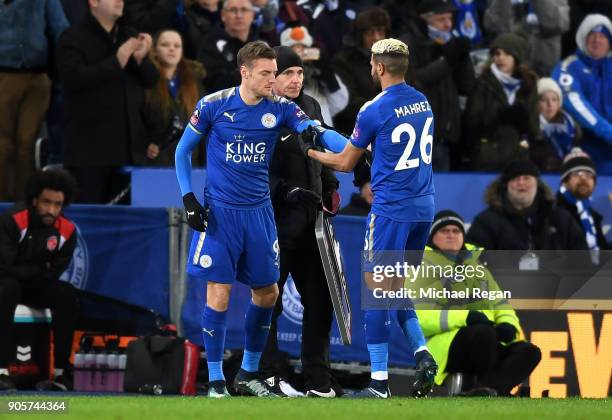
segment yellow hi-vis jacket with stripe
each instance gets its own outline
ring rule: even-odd
[[[512,342],[521,341],[522,334],[519,319],[507,300],[503,299],[490,300],[486,299],[467,299],[462,302],[456,299],[452,300],[439,299],[434,302],[415,301],[415,306],[420,325],[427,340],[427,345],[439,367],[438,373],[435,379],[436,384],[441,385],[447,375],[446,371],[449,350],[452,342],[459,329],[466,326],[466,319],[470,310],[477,310],[483,313],[496,324],[505,323],[513,325],[518,331],[517,336]],[[479,267],[477,275],[474,269],[466,271],[472,272],[472,276],[463,276],[461,281],[452,278],[430,277],[419,276],[414,283],[409,285],[407,280],[405,287],[414,289],[423,288],[449,289],[459,291],[468,288],[477,288],[492,291],[500,291],[499,287],[489,270],[479,262],[479,257],[483,250],[471,244],[465,243],[466,252],[462,253],[461,265]],[[456,267],[458,261],[453,256],[427,247],[423,257],[423,270],[428,266]],[[424,273],[437,272],[434,270],[420,272]]]

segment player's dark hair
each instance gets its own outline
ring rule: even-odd
[[[374,28],[383,28],[385,31],[385,35],[388,36],[391,34],[391,19],[388,12],[384,9],[379,7],[371,7],[364,10],[358,14],[353,24],[353,30],[358,37],[358,41],[361,42],[361,37],[363,33]]]
[[[75,197],[78,191],[77,182],[68,172],[62,169],[51,169],[49,170],[40,170],[31,175],[26,182],[25,189],[26,202],[28,206],[31,205],[33,199],[38,198],[44,189],[63,192],[64,196],[64,201],[63,208],[67,207]]]
[[[237,62],[239,70],[242,65],[251,68],[254,61],[258,59],[276,59],[276,52],[266,42],[262,41],[254,41],[248,43],[242,47],[239,51],[237,55]]]
[[[393,75],[400,76],[404,77],[408,69],[409,61],[408,56],[403,54],[398,54],[391,53],[387,54],[373,54],[373,58],[374,62],[383,64],[388,72]]]

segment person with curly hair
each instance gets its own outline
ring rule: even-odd
[[[69,361],[79,305],[77,291],[71,284],[60,280],[60,276],[66,269],[72,259],[77,239],[76,227],[63,213],[64,208],[72,202],[77,192],[76,180],[64,170],[36,171],[26,182],[25,193],[26,201],[16,204],[0,215],[0,328],[3,338],[0,342],[0,390],[16,389],[14,380],[9,376],[8,367],[15,356],[14,327],[13,322],[16,306],[21,303],[34,308],[50,308],[52,315],[52,327],[54,339],[54,379],[37,384],[38,389],[67,391],[72,388],[72,369]]]

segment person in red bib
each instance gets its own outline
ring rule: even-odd
[[[0,390],[15,389],[15,381],[9,376],[8,367],[15,356],[14,329],[13,323],[16,306],[22,304],[37,308],[50,308],[52,315],[52,326],[54,338],[54,380],[40,384],[44,389],[65,391],[72,388],[72,377],[69,359],[78,310],[77,290],[68,282],[60,281],[60,277],[71,261],[75,247],[77,234],[75,225],[61,213],[72,200],[76,192],[76,181],[64,170],[37,171],[27,180],[25,191],[26,200],[11,207],[0,216],[0,329],[2,336],[0,343]]]

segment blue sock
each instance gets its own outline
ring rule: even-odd
[[[246,313],[245,328],[245,349],[241,367],[244,370],[248,372],[257,372],[259,368],[259,361],[267,339],[270,329],[273,307],[267,308],[260,307],[256,305],[251,301]]]
[[[408,339],[410,351],[412,355],[422,346],[426,346],[426,342],[416,314],[414,310],[407,310],[397,310],[397,320],[402,330]]]
[[[387,367],[388,361],[388,343],[380,343],[376,344],[366,344],[370,355],[371,365],[371,375],[372,379],[381,380],[388,380],[388,371]]]
[[[220,312],[213,309],[206,305],[202,315],[202,334],[207,356],[207,363],[209,371],[209,381],[225,380],[223,373],[222,364],[226,330],[226,317],[227,311]]]
[[[388,380],[387,364],[388,360],[388,347],[390,323],[388,310],[366,310],[364,315],[365,321],[367,347],[370,354],[371,366],[371,375],[373,379],[380,380]]]

